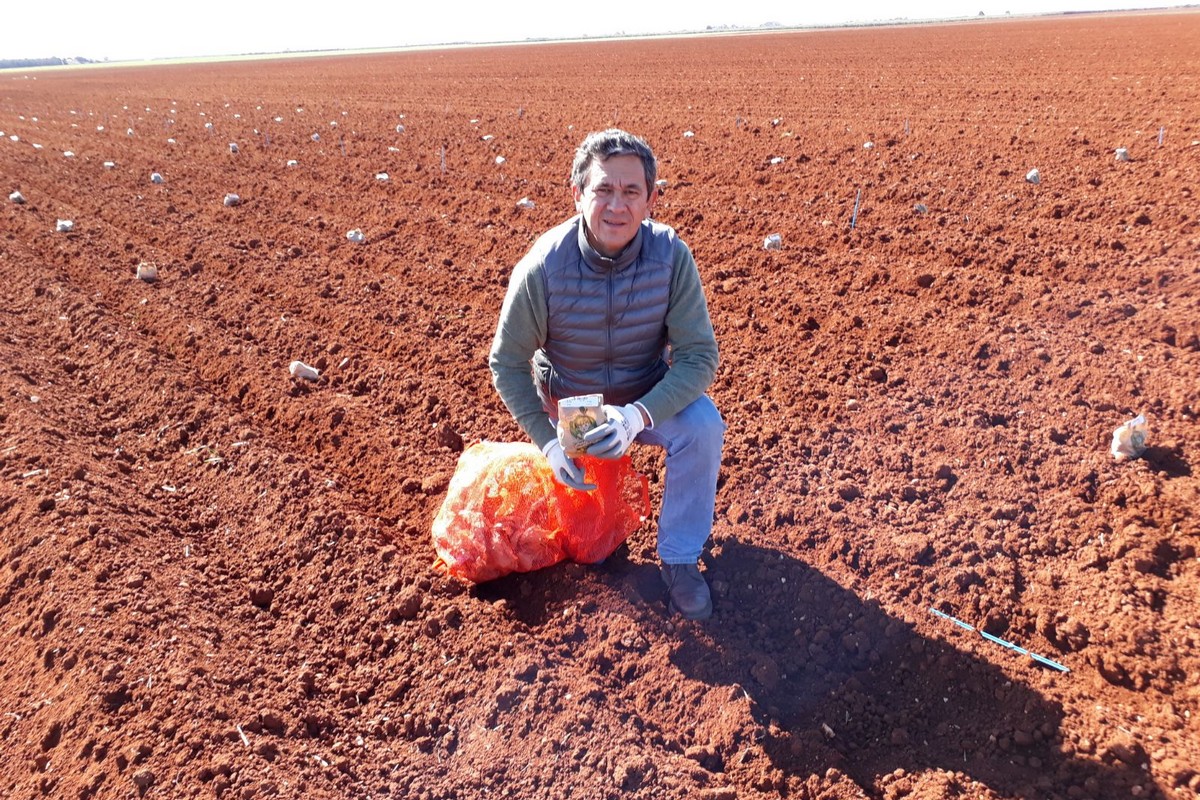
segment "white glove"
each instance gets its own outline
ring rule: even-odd
[[[584,470],[565,454],[560,442],[555,438],[546,444],[542,449],[548,461],[555,478],[559,483],[571,488],[581,491],[592,491],[598,487],[594,484],[585,483]]]
[[[625,454],[636,437],[642,432],[645,424],[640,409],[632,403],[621,407],[604,405],[603,410],[607,418],[606,422],[587,432],[583,438],[588,445],[587,454],[598,458],[612,460],[618,459]]]

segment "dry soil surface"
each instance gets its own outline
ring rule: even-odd
[[[1200,789],[1200,592],[1197,391],[1200,384],[1200,13],[1182,12],[652,40],[549,44],[216,64],[0,72],[0,189],[0,247],[0,795],[10,798],[775,798],[1194,798]],[[521,439],[492,388],[485,360],[509,271],[538,234],[573,213],[565,174],[584,133],[613,124],[641,133],[656,147],[667,188],[655,214],[689,241],[699,262],[723,356],[712,394],[729,424],[714,533],[702,561],[717,598],[712,620],[693,624],[669,617],[656,570],[653,518],[601,567],[565,564],[472,587],[437,573],[429,530],[465,442]],[[1143,412],[1151,445],[1143,458],[1118,463],[1108,452],[1113,428]],[[634,460],[661,496],[661,456],[639,448]],[[1063,672],[982,637],[981,630],[1065,666]],[[288,376],[296,358],[322,370],[312,384]],[[157,264],[156,284],[134,277],[140,262]]]

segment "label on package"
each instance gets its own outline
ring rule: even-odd
[[[603,409],[603,395],[593,394],[566,398],[559,400],[557,434],[564,451],[569,457],[576,457],[585,454],[589,445],[583,438],[587,432],[607,421]]]

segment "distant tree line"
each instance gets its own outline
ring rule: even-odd
[[[91,60],[79,57],[71,58],[50,57],[48,58],[26,59],[0,59],[0,69],[71,65],[95,63]]]

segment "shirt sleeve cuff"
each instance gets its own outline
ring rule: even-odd
[[[648,422],[645,426],[645,429],[653,429],[654,425],[654,420],[651,414],[641,402],[635,402],[633,405],[640,410]]]

